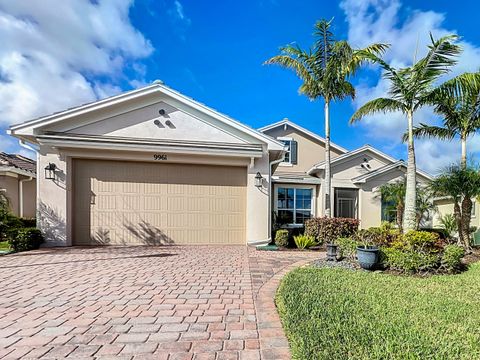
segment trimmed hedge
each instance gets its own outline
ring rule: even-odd
[[[359,220],[350,218],[337,218],[322,217],[318,218],[314,218],[310,219],[305,222],[305,235],[313,236],[320,245],[328,242],[335,242],[336,239],[342,237],[349,237],[355,234],[359,226]]]
[[[280,247],[287,247],[289,243],[289,231],[285,229],[280,229],[279,231],[278,229],[275,235],[275,244]]]
[[[20,228],[15,230],[15,235],[10,237],[8,240],[8,242],[12,250],[16,252],[38,249],[43,242],[43,238],[42,234],[40,230],[36,228]]]
[[[20,222],[22,223],[22,227],[27,228],[35,228],[36,226],[36,219],[34,218],[19,218]]]

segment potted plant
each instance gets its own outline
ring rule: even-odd
[[[357,247],[357,258],[361,268],[368,270],[372,270],[378,265],[379,261],[379,248],[372,243],[368,236],[360,236],[362,245]]]

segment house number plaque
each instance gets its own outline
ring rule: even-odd
[[[160,161],[164,161],[168,159],[166,154],[154,154],[153,156],[154,160]]]

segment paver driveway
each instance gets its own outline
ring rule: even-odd
[[[251,359],[288,358],[288,348],[274,308],[272,296],[278,280],[287,268],[312,260],[319,254],[298,252],[265,252],[242,246],[197,246],[173,247],[112,247],[49,249],[0,257],[0,358],[95,358],[216,359]]]

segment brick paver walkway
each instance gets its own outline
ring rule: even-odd
[[[176,247],[117,247],[48,249],[0,257],[0,358],[44,359],[72,358],[125,359],[289,359],[288,347],[273,302],[273,296],[279,279],[289,268],[303,264],[319,256],[315,253],[291,252],[266,252],[240,246],[202,246]]]

